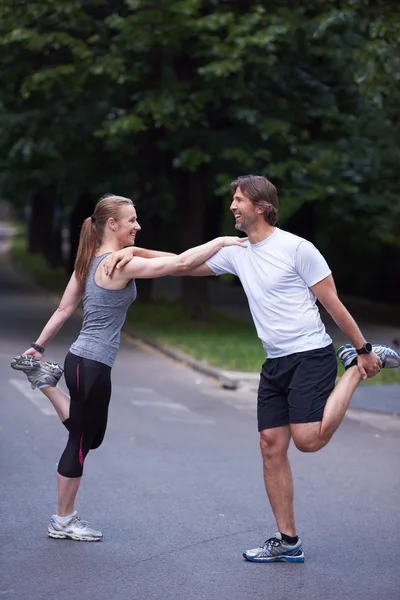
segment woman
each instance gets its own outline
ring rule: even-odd
[[[147,258],[136,256],[110,278],[100,266],[103,260],[112,253],[135,243],[136,234],[141,228],[138,222],[135,207],[130,199],[118,196],[109,195],[100,199],[92,216],[84,221],[81,231],[75,268],[59,305],[34,344],[21,356],[15,358],[12,364],[13,368],[24,371],[34,387],[39,387],[52,403],[69,432],[68,442],[59,462],[57,475],[58,489],[58,502],[57,513],[51,517],[47,535],[54,538],[67,538],[83,541],[98,541],[102,539],[102,533],[91,528],[87,522],[81,520],[74,508],[75,502],[83,471],[84,461],[90,449],[99,448],[105,435],[111,390],[111,370],[119,348],[120,332],[126,317],[127,309],[136,297],[135,278],[153,278],[173,274],[182,274],[204,262],[223,246],[234,245],[243,245],[243,240],[235,237],[221,237],[176,256],[153,251],[146,251]],[[75,310],[82,296],[84,312],[82,329],[77,339],[72,345],[65,359],[65,377],[70,397],[55,386],[62,373],[62,368],[56,363],[40,361],[45,347]]]

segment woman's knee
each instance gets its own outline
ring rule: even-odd
[[[91,445],[91,450],[94,450],[100,447],[103,442],[104,438],[104,433],[100,435],[95,437]]]

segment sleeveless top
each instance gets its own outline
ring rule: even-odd
[[[136,283],[132,279],[125,288],[117,290],[109,290],[98,285],[95,280],[96,269],[99,265],[111,252],[93,258],[85,282],[85,289],[83,297],[83,307],[84,311],[82,328],[77,339],[69,348],[72,353],[83,358],[91,359],[112,367],[120,345],[120,331],[125,321],[127,310],[136,297]]]

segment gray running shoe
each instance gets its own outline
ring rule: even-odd
[[[277,532],[274,537],[268,539],[262,547],[249,550],[243,553],[243,556],[246,560],[254,562],[295,562],[297,563],[304,562],[304,553],[302,548],[302,544],[300,538],[296,544],[289,544],[282,540],[281,533]]]
[[[69,521],[65,524],[60,523],[56,515],[52,515],[48,528],[48,536],[52,538],[61,539],[71,539],[77,541],[100,541],[103,537],[102,533],[91,528],[87,522],[80,519],[77,511],[74,511]]]
[[[372,344],[372,348],[374,353],[381,359],[383,368],[400,368],[400,353],[394,349],[386,345]]]
[[[29,372],[40,367],[40,360],[30,355],[19,355],[13,358],[11,362],[11,367],[16,370],[20,370],[24,372]]]
[[[56,386],[59,380],[63,374],[64,370],[62,366],[56,362],[48,361],[40,361],[40,366],[38,369],[30,371],[25,371],[26,376],[31,384],[32,389],[50,386]]]
[[[382,361],[382,368],[400,368],[400,354],[394,349],[386,345],[372,344],[372,349]],[[346,369],[356,363],[358,356],[354,346],[347,344],[340,347],[337,352],[337,355]]]

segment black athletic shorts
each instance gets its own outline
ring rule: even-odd
[[[326,402],[335,385],[337,373],[337,362],[333,344],[324,348],[295,353],[290,355],[273,359],[267,359],[263,365],[260,377],[257,408],[258,418],[258,431],[286,425],[290,423],[304,423],[321,421]]]

